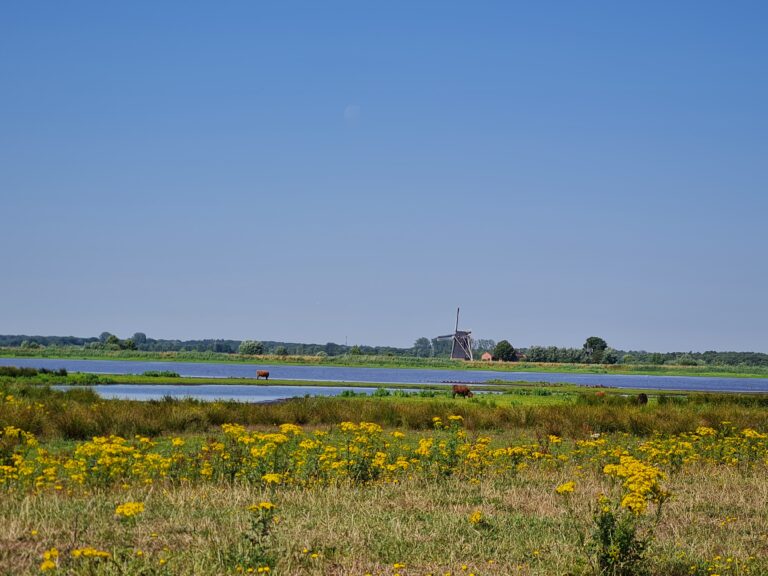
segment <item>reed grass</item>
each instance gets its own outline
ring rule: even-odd
[[[285,422],[303,425],[329,425],[351,420],[375,422],[383,426],[410,429],[429,429],[434,416],[462,415],[469,430],[535,430],[542,434],[553,434],[581,438],[593,433],[624,432],[639,435],[690,431],[699,426],[716,426],[723,421],[732,422],[734,426],[768,431],[768,396],[694,394],[673,399],[662,398],[639,407],[632,396],[604,395],[591,391],[580,394],[575,402],[558,405],[517,404],[514,399],[505,401],[503,396],[479,395],[470,400],[440,396],[434,398],[366,397],[306,397],[265,404],[230,402],[211,402],[170,398],[154,401],[104,400],[87,388],[58,391],[42,386],[0,382],[0,397],[12,397],[18,401],[0,403],[0,428],[9,425],[19,427],[45,438],[83,439],[98,435],[118,434],[124,436],[204,432],[227,422],[256,426],[271,426]]]

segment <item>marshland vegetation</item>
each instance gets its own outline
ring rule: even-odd
[[[473,399],[451,399],[446,389],[407,391],[378,389],[372,397],[352,393],[336,398],[300,398],[269,404],[183,400],[139,401],[103,400],[86,387],[55,391],[45,382],[79,375],[5,371],[0,387],[0,574],[231,574],[250,573],[414,576],[426,574],[688,576],[764,574],[768,541],[768,481],[768,395],[650,393],[649,404],[638,404],[634,391],[528,384],[506,386],[501,394],[478,393]]]

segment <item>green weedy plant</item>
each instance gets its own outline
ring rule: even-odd
[[[461,438],[463,427],[463,417],[456,415],[449,415],[447,424],[444,424],[439,417],[433,417],[433,425],[436,430],[443,430],[446,434],[442,439],[440,444],[444,444],[444,448],[432,451],[432,460],[438,478],[447,478],[453,475],[460,461],[459,449],[461,442]]]
[[[596,563],[596,572],[601,576],[646,576],[648,572],[645,562],[645,554],[652,538],[652,533],[648,532],[641,534],[639,517],[631,512],[615,508],[606,497],[601,497],[598,502],[597,507],[593,515],[594,526],[590,544]]]
[[[230,549],[227,560],[228,567],[238,568],[244,572],[251,569],[255,572],[264,567],[274,567],[275,559],[270,550],[272,543],[271,531],[277,520],[275,516],[275,505],[270,502],[261,502],[247,507],[250,514],[249,527],[244,531],[242,540]]]

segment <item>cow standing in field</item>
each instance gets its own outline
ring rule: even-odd
[[[269,379],[269,375],[270,375],[269,371],[260,370],[258,371],[257,372],[257,380],[263,377],[267,380]]]
[[[466,398],[470,398],[474,395],[467,385],[452,385],[452,397],[454,398],[458,395]]]

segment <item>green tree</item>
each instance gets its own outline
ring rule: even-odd
[[[607,347],[603,354],[602,363],[607,364],[617,364],[619,360],[619,356],[617,351],[612,348]]]
[[[595,336],[590,336],[585,342],[583,349],[586,355],[587,363],[602,363],[605,351],[608,347],[607,343],[604,339]]]
[[[245,340],[239,345],[238,351],[240,354],[253,355],[261,355],[263,352],[263,343],[259,341]]]
[[[491,339],[480,339],[476,340],[472,340],[475,353],[480,354],[487,352],[492,352],[496,346],[496,342]]]
[[[526,352],[526,360],[530,362],[545,362],[547,357],[546,354],[546,350],[544,347],[535,345],[528,348]]]
[[[503,340],[497,343],[493,351],[493,356],[495,360],[500,360],[506,362],[517,361],[517,353],[511,344],[507,340]]]
[[[425,337],[419,337],[415,342],[413,348],[413,352],[415,356],[420,357],[430,357],[432,354],[432,347],[431,343],[429,339]]]
[[[288,352],[285,346],[277,346],[274,351],[274,355],[275,354],[279,356],[287,356]]]
[[[452,344],[451,339],[446,339],[440,340],[433,338],[431,342],[432,344],[433,356],[438,357],[449,357],[451,352]]]

